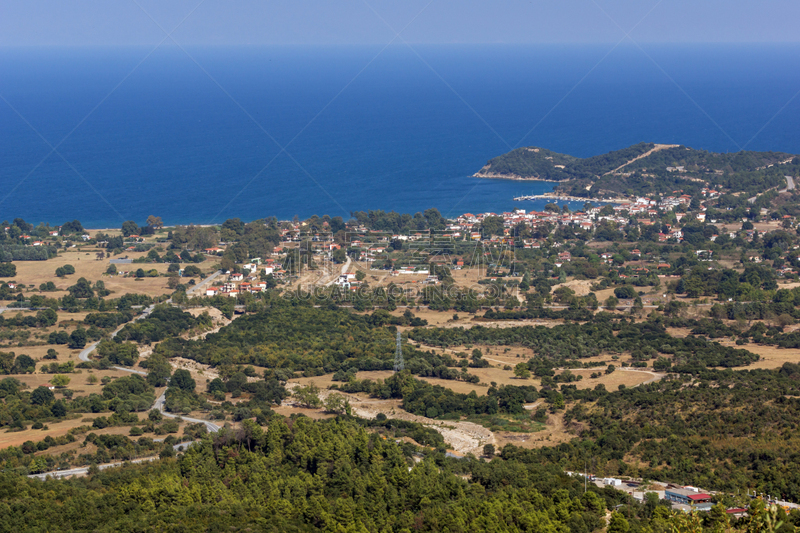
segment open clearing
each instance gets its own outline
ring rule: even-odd
[[[771,345],[763,345],[752,343],[737,346],[733,340],[727,338],[710,339],[722,345],[739,349],[745,349],[760,356],[760,360],[740,369],[774,369],[779,368],[786,362],[800,364],[800,349],[784,348]],[[689,328],[668,328],[668,333],[675,337],[685,337],[690,334]]]
[[[172,292],[167,286],[167,277],[145,278],[140,279],[116,275],[112,276],[104,274],[109,266],[109,257],[102,260],[96,260],[97,253],[106,249],[82,247],[61,251],[57,257],[44,261],[14,261],[17,268],[17,274],[14,278],[17,283],[32,285],[37,288],[43,283],[51,281],[55,284],[58,290],[55,292],[41,293],[49,297],[59,297],[64,295],[68,287],[74,285],[79,278],[83,277],[92,282],[103,281],[107,289],[112,291],[111,297],[118,297],[128,293],[136,293],[145,294],[152,297],[164,295]],[[119,271],[134,271],[140,268],[147,270],[155,269],[161,274],[166,274],[169,265],[165,263],[139,263],[115,265]],[[55,269],[68,264],[73,265],[76,273],[59,279],[55,275]],[[134,259],[147,255],[143,252],[126,252],[118,256],[114,256],[110,259],[130,258]],[[198,265],[204,271],[210,270],[211,262],[207,261]],[[163,255],[163,249],[158,252]]]
[[[411,414],[402,409],[400,400],[380,400],[370,398],[363,394],[352,394],[326,390],[333,384],[332,373],[324,376],[293,378],[287,385],[288,389],[312,383],[321,389],[320,395],[322,399],[333,393],[342,394],[348,398],[355,415],[372,419],[379,413],[384,413],[387,417],[418,422],[439,431],[455,452],[481,454],[483,445],[488,443],[501,446],[507,443],[535,447],[564,442],[573,437],[562,425],[560,416],[551,416],[544,431],[533,433],[516,433],[504,432],[494,433],[475,423],[463,421],[457,422],[432,419]],[[420,379],[465,394],[474,391],[479,395],[485,395],[487,391],[486,383],[493,381],[498,384],[542,386],[538,379],[521,380],[514,377],[512,372],[490,367],[469,370],[481,378],[481,384],[476,385],[460,381],[425,378]],[[661,379],[664,375],[646,371],[619,370],[593,379],[588,376],[605,368],[572,370],[574,374],[582,375],[585,379],[572,383],[581,389],[592,388],[602,383],[608,390],[616,390],[622,385],[629,387]],[[326,417],[321,409],[300,408],[290,397],[276,411],[285,415],[299,412],[315,418]],[[385,379],[393,375],[392,371],[357,372],[357,379]]]

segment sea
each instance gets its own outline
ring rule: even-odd
[[[584,158],[641,142],[674,143],[711,151],[768,150],[800,154],[800,44],[622,45],[407,45],[343,47],[124,47],[0,48],[0,221],[21,217],[30,222],[59,224],[76,218],[89,228],[113,228],[130,219],[142,224],[149,215],[161,216],[166,224],[216,224],[234,216],[246,221],[272,216],[284,219],[325,214],[349,218],[354,211],[383,209],[411,214],[435,207],[444,215],[543,208],[544,201],[513,201],[513,197],[551,191],[553,183],[472,178],[489,159],[521,146],[538,146]]]

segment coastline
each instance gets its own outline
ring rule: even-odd
[[[557,181],[548,179],[544,179],[536,177],[524,177],[513,174],[505,174],[483,173],[478,172],[471,176],[476,178],[497,179],[502,179],[518,181],[534,181],[558,184],[567,183],[573,180],[565,180]]]
[[[630,204],[631,202],[625,199],[611,199],[589,198],[576,197],[567,195],[549,194],[545,193],[540,195],[526,195],[513,198],[514,201],[539,200],[557,200],[574,202],[607,203],[611,203],[623,205],[624,204]]]

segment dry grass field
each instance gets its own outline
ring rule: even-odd
[[[457,393],[467,394],[473,391],[479,395],[487,394],[488,386],[493,382],[498,385],[512,385],[517,386],[526,385],[541,386],[540,380],[536,378],[522,379],[515,377],[512,371],[496,367],[470,368],[469,373],[479,376],[480,381],[477,385],[461,381],[449,380],[427,377],[417,377],[421,380],[450,389]],[[660,376],[652,372],[642,371],[619,370],[607,375],[603,373],[600,377],[594,378],[590,377],[592,373],[605,370],[605,365],[597,368],[589,369],[570,370],[574,374],[583,376],[583,380],[572,383],[579,389],[593,388],[599,384],[603,384],[608,391],[616,391],[621,384],[630,387],[635,386]],[[342,384],[332,380],[333,373],[321,376],[297,378],[290,379],[290,383],[305,385],[312,383],[324,390],[335,384]],[[392,375],[393,371],[366,371],[357,373],[357,379],[385,380]]]
[[[722,345],[741,349],[745,349],[760,356],[760,360],[746,367],[748,369],[771,369],[780,368],[785,362],[796,363],[800,363],[800,349],[781,348],[769,345],[761,345],[752,343],[743,345],[737,345],[729,338],[713,339]],[[678,337],[684,337],[690,334],[689,328],[668,328],[668,333],[673,336]]]
[[[58,437],[66,435],[71,429],[82,426],[91,426],[93,419],[102,416],[109,416],[109,412],[103,413],[93,413],[81,414],[78,418],[56,422],[47,423],[48,430],[38,429],[28,429],[24,431],[12,432],[8,431],[0,432],[0,448],[11,446],[18,446],[28,440],[38,442],[48,435]],[[79,448],[84,436],[76,436],[77,442],[61,446],[49,448],[45,451],[39,452],[35,455],[47,454],[56,455],[64,451]],[[98,434],[115,434],[128,435],[132,426],[117,426],[100,429],[93,428],[89,431]],[[163,439],[166,435],[159,436],[152,433],[145,433],[141,436],[157,439]],[[144,422],[147,416],[146,412],[138,414],[139,420]],[[181,436],[185,422],[180,423],[181,430],[174,435]],[[83,450],[79,453],[89,453]]]
[[[92,282],[103,281],[107,289],[112,291],[111,297],[118,297],[127,293],[142,293],[153,297],[170,293],[166,277],[136,279],[132,277],[112,276],[104,274],[110,263],[108,259],[97,261],[96,252],[105,250],[87,246],[68,249],[59,253],[57,257],[44,261],[16,261],[17,273],[15,278],[17,282],[38,288],[40,284],[52,281],[59,291],[41,294],[52,297],[59,297],[64,295],[67,288],[83,277]],[[139,268],[147,270],[155,269],[161,274],[165,274],[169,265],[164,263],[117,265],[118,271],[134,271]],[[55,277],[56,269],[67,264],[73,265],[76,273],[63,278]],[[113,258],[126,258],[135,259],[147,254],[143,252],[126,252]],[[211,261],[197,265],[204,271],[211,271]],[[164,254],[162,249],[159,253]]]

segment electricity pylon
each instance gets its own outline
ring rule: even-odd
[[[394,372],[401,372],[404,368],[404,363],[402,351],[402,346],[401,333],[399,328],[397,332],[396,347],[396,351],[394,363]]]

